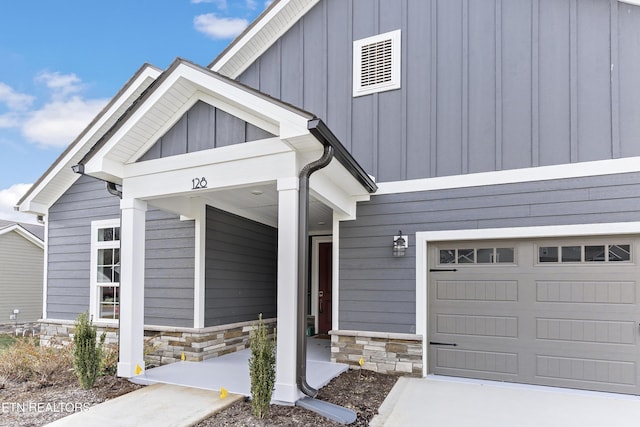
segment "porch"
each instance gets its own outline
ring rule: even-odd
[[[250,382],[248,364],[250,356],[250,348],[199,362],[183,361],[161,366],[147,370],[142,374],[131,379],[135,383],[147,385],[161,383],[177,385],[210,390],[219,390],[223,387],[231,393],[250,396]],[[331,341],[327,339],[308,337],[307,342],[307,382],[313,387],[318,389],[329,383],[333,378],[348,370],[348,364],[331,362]]]

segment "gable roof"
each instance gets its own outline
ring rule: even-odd
[[[4,235],[10,232],[15,232],[40,248],[44,248],[44,226],[33,224],[24,223],[12,221],[0,220],[0,236]]]
[[[38,214],[46,214],[48,207],[64,193],[79,177],[71,169],[86,153],[99,137],[117,122],[122,115],[132,106],[139,97],[153,83],[161,71],[158,67],[145,63],[137,71],[79,135],[62,153],[16,204],[16,208],[22,212],[30,212]]]

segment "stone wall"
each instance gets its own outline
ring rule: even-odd
[[[422,361],[422,336],[407,334],[354,331],[330,331],[332,344],[331,362],[347,363],[353,367],[359,367],[361,358],[365,361],[361,368],[381,373],[419,376],[423,376]]]
[[[257,322],[243,322],[239,323],[203,328],[195,328],[145,327],[145,360],[148,365],[162,365],[180,361],[183,353],[186,361],[200,361],[249,348],[250,335]],[[74,326],[74,321],[41,321],[40,345],[65,345],[73,340]],[[114,327],[98,326],[98,333],[101,334],[104,330],[107,334],[106,344],[118,344],[118,330]],[[266,319],[265,324],[272,334],[276,324],[276,319]]]

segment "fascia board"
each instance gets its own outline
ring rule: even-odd
[[[155,79],[160,75],[161,71],[155,67],[146,64],[131,83],[111,102],[106,111],[101,112],[97,118],[81,133],[82,137],[76,143],[72,143],[36,183],[34,187],[18,202],[17,206],[21,212],[33,212],[41,214],[45,214],[49,206],[57,200],[56,196],[51,197],[54,200],[47,200],[43,203],[41,200],[36,201],[50,183],[58,177],[61,171],[69,168],[77,163],[77,162],[89,148],[88,143],[100,128],[120,109],[124,102],[132,96],[148,78]],[[64,187],[68,188],[76,181],[77,177],[75,177]]]
[[[227,48],[209,67],[212,70],[231,78],[235,79],[263,54],[310,10],[317,4],[320,0],[276,0],[276,2]]]

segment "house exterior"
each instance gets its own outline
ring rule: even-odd
[[[158,361],[178,359],[182,351],[195,361],[243,348],[253,321],[260,312],[278,327],[276,401],[293,402],[300,397],[299,350],[302,329],[331,334],[333,359],[384,372],[446,375],[636,394],[640,394],[639,301],[640,225],[640,5],[616,0],[277,0],[206,68],[179,58],[164,72],[146,63],[19,202],[19,210],[44,215],[46,225],[45,334],[63,334],[79,312],[89,309],[101,326],[120,328],[119,376],[131,377],[143,358],[142,341],[146,335],[162,345]],[[327,160],[309,177],[308,203],[304,176],[319,159]]]
[[[21,324],[38,321],[42,316],[42,297],[44,242],[44,227],[39,225],[0,220],[0,325],[7,324]]]

